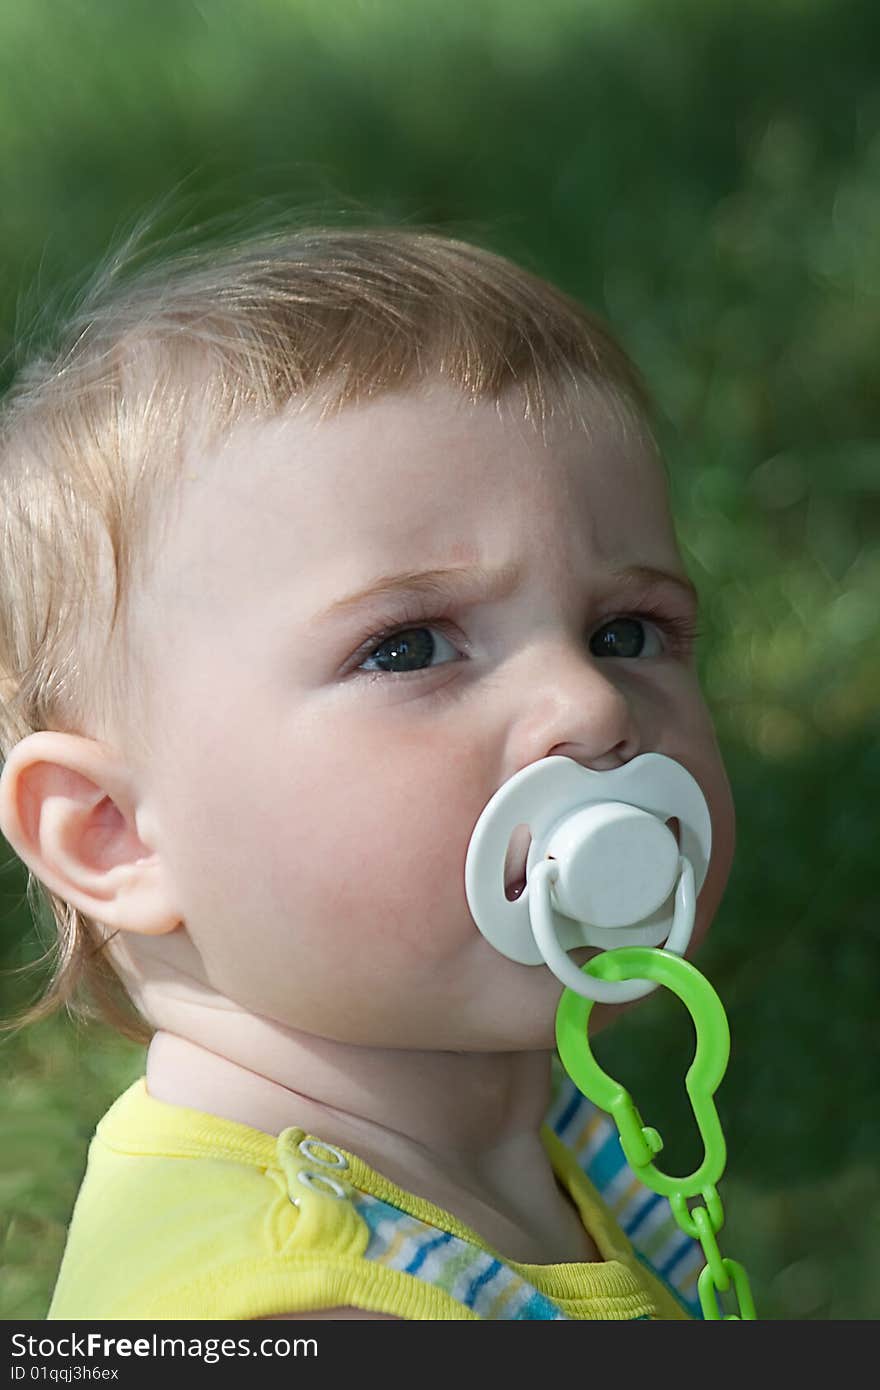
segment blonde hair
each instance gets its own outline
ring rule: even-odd
[[[465,242],[414,230],[317,228],[253,237],[232,245],[183,251],[132,271],[117,256],[100,271],[63,329],[60,349],[22,369],[0,408],[0,513],[4,532],[0,579],[0,761],[26,734],[47,728],[143,744],[145,677],[127,640],[128,599],[149,558],[154,525],[182,468],[183,450],[196,415],[209,421],[214,438],[242,418],[270,417],[293,401],[334,409],[439,375],[475,399],[496,399],[519,387],[525,415],[540,421],[594,385],[637,430],[650,410],[637,373],[606,329],[574,300],[506,259]],[[36,924],[48,908],[54,938],[52,982],[25,1019],[44,1016],[62,1004],[84,1016],[96,1013],[140,1040],[146,1031],[125,998],[91,921],[28,874],[28,897]]]

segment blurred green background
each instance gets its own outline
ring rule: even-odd
[[[95,264],[107,244],[172,192],[166,224],[185,226],[241,206],[350,208],[450,229],[511,255],[559,283],[609,319],[659,399],[686,561],[704,599],[702,667],[739,809],[739,848],[729,892],[700,963],[726,1002],[735,1045],[719,1103],[729,1148],[722,1251],[746,1263],[763,1318],[862,1319],[880,1315],[880,1148],[876,806],[880,769],[878,352],[880,347],[880,14],[874,0],[511,0],[106,0],[4,0],[0,8],[0,353],[8,353],[35,310]],[[44,1316],[90,1134],[103,1108],[141,1068],[142,1052],[105,1031],[53,1020],[1,1044],[0,1317]],[[680,1086],[693,1046],[681,1006],[655,996],[596,1048],[665,1137],[671,1170],[699,1157]],[[0,953],[7,969],[36,954],[19,865],[0,876]],[[7,979],[0,1002],[6,1016],[35,988]]]

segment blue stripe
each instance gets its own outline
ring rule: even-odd
[[[647,1199],[634,1215],[634,1218],[625,1225],[620,1221],[626,1234],[632,1238],[634,1233],[642,1224],[646,1218],[658,1205],[666,1203],[666,1199],[657,1194],[649,1191]]]
[[[591,1155],[586,1166],[586,1172],[595,1186],[603,1193],[613,1179],[626,1164],[620,1144],[617,1130],[614,1128],[593,1155]]]
[[[636,1248],[635,1253],[640,1263],[658,1279],[681,1307],[691,1317],[698,1320],[702,1319],[702,1313],[701,1306],[698,1301],[693,1301],[685,1297],[679,1289],[667,1279],[661,1279],[658,1271],[646,1257]]]
[[[694,1242],[687,1236],[682,1234],[677,1245],[657,1271],[664,1279],[668,1279],[671,1271],[692,1248]]]
[[[577,1088],[573,1088],[570,1100],[559,1119],[555,1122],[554,1127],[556,1133],[558,1137],[562,1138],[562,1132],[570,1122],[579,1109],[584,1100],[584,1098]]]
[[[452,1234],[444,1233],[434,1239],[426,1242],[419,1250],[404,1272],[414,1275],[421,1267],[429,1253],[453,1240]]]
[[[539,1292],[535,1291],[533,1295],[517,1312],[514,1320],[557,1320],[564,1317],[560,1310]]]
[[[463,1299],[466,1305],[473,1308],[478,1294],[482,1287],[491,1280],[502,1267],[498,1260],[492,1259],[488,1267],[472,1282]]]

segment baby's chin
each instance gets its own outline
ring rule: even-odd
[[[499,1036],[508,1036],[507,1047],[510,1051],[534,1049],[554,1049],[556,1045],[555,1026],[558,1006],[565,988],[546,966],[518,967],[531,973],[523,989],[512,991],[508,1008],[495,1008],[495,1022]],[[602,1031],[617,1018],[642,1002],[638,1000],[619,1004],[594,1003],[590,1012],[588,1026],[591,1037]],[[569,952],[569,958],[576,966],[581,967],[602,953],[597,947],[578,947]],[[499,1043],[500,1051],[506,1045]]]

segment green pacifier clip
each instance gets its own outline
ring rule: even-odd
[[[705,1320],[751,1320],[757,1316],[746,1271],[739,1262],[721,1255],[716,1238],[724,1225],[724,1214],[716,1186],[725,1168],[726,1146],[713,1097],[725,1074],[730,1048],[728,1021],[719,997],[707,980],[687,961],[665,950],[631,945],[602,953],[581,969],[600,981],[650,980],[673,991],[688,1009],[696,1032],[696,1052],[684,1081],[705,1151],[702,1163],[687,1177],[670,1177],[653,1163],[664,1144],[657,1130],[645,1125],[628,1091],[600,1068],[589,1045],[588,1024],[594,1002],[565,987],[556,1013],[557,1046],[564,1069],[582,1093],[615,1120],[626,1159],[641,1183],[668,1199],[676,1222],[687,1235],[699,1241],[707,1262],[698,1279],[698,1296]],[[739,1311],[723,1315],[718,1296],[732,1290]],[[689,1208],[690,1198],[703,1199]]]

